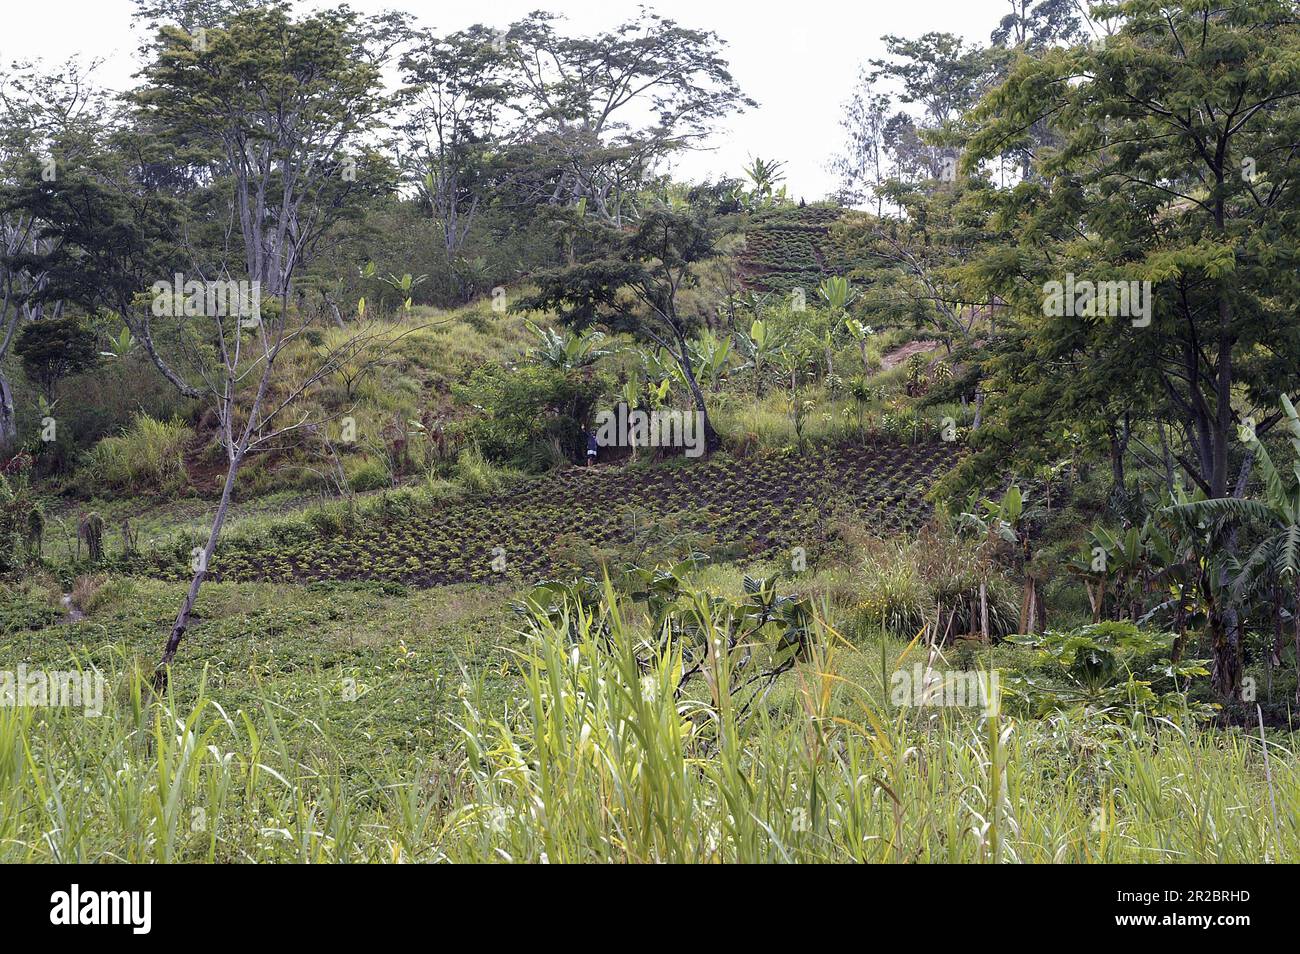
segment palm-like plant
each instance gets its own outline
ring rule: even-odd
[[[819,295],[829,308],[837,315],[843,313],[858,296],[858,292],[853,288],[848,280],[841,276],[832,276],[823,280],[820,284],[818,290]]]
[[[756,395],[761,395],[764,363],[770,361],[779,348],[775,334],[771,333],[766,323],[760,319],[755,319],[748,332],[736,332],[735,339],[737,348],[745,359],[745,366],[754,369]]]
[[[858,345],[860,351],[864,374],[870,374],[868,354],[868,341],[874,333],[873,328],[850,316],[845,318],[844,324],[850,335]]]
[[[540,345],[530,352],[535,360],[550,367],[565,371],[570,371],[588,367],[601,357],[612,353],[599,347],[606,337],[602,332],[594,331],[577,335],[567,332],[561,333],[550,327],[544,329],[528,321],[527,326],[540,338]]]
[[[1212,498],[1185,503],[1172,508],[1174,512],[1196,519],[1229,526],[1258,528],[1262,537],[1245,559],[1240,562],[1225,557],[1221,570],[1228,571],[1232,577],[1229,593],[1234,602],[1240,602],[1249,594],[1266,593],[1271,597],[1274,618],[1279,628],[1285,600],[1290,597],[1296,652],[1296,667],[1300,676],[1300,417],[1289,397],[1281,396],[1283,415],[1282,423],[1291,446],[1293,459],[1290,473],[1285,475],[1278,470],[1266,448],[1251,428],[1242,428],[1241,437],[1254,455],[1256,466],[1263,480],[1263,494],[1257,498]],[[1280,647],[1280,639],[1272,656],[1276,663]],[[1297,699],[1300,703],[1300,684],[1298,680]]]
[[[427,281],[427,275],[412,276],[409,272],[399,277],[392,273],[386,278],[380,278],[381,282],[396,291],[403,300],[403,309],[409,312],[413,304],[413,293],[415,288]],[[374,263],[369,263],[372,267]]]
[[[718,336],[707,329],[691,347],[693,362],[702,381],[716,391],[732,365],[732,340]]]
[[[108,350],[100,351],[100,355],[104,357],[122,359],[130,355],[136,349],[137,341],[129,328],[123,327],[119,335],[115,337],[108,335]]]
[[[785,162],[777,160],[766,160],[761,157],[755,157],[742,171],[752,184],[752,188],[748,190],[747,200],[751,208],[756,209],[784,203],[786,196],[785,187],[779,185],[784,179],[783,167]]]

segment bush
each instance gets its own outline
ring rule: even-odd
[[[29,489],[25,475],[20,472],[15,475],[12,480],[0,471],[0,573],[9,573],[25,565],[29,560],[39,558],[40,542],[44,527],[44,518],[41,506]]]
[[[860,632],[866,627],[879,626],[889,633],[907,639],[914,637],[929,620],[930,599],[913,565],[904,559],[887,564],[868,562],[864,573],[862,598],[857,607],[856,629]]]
[[[55,402],[57,385],[66,377],[92,370],[99,364],[100,359],[94,332],[80,316],[67,316],[26,323],[17,337],[13,352],[20,358],[26,377],[37,385],[50,403]]]
[[[1206,660],[1190,659],[1171,662],[1174,635],[1143,630],[1130,621],[1105,621],[1068,631],[1013,637],[1011,642],[1033,649],[1037,671],[1030,674],[1013,673],[1008,680],[1011,697],[1019,701],[1029,713],[1038,717],[1062,710],[1080,710],[1126,720],[1136,713],[1209,718],[1216,707],[1188,703],[1187,691],[1194,679],[1210,675]]]
[[[478,411],[474,417],[458,425],[458,435],[468,444],[477,444],[483,457],[491,461],[536,470],[555,457],[552,447],[557,444],[566,458],[576,461],[585,453],[584,429],[604,388],[598,380],[585,372],[568,372],[538,365],[510,369],[492,365],[484,365],[473,372],[466,383],[452,387],[457,401]]]
[[[187,481],[183,455],[192,435],[190,429],[180,420],[159,421],[143,413],[137,416],[128,429],[120,435],[104,438],[88,452],[81,481],[117,491],[172,494],[183,488]]]
[[[376,490],[391,487],[392,483],[388,468],[383,461],[372,458],[366,458],[353,470],[348,479],[349,485],[354,492],[362,492]]]

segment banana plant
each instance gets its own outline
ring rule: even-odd
[[[679,363],[662,347],[652,351],[645,349],[636,349],[647,381],[655,381],[661,383],[668,382],[668,388],[673,382],[677,383],[683,388],[687,388],[688,384]]]
[[[852,316],[845,316],[844,325],[850,335],[859,347],[864,374],[870,374],[868,351],[868,343],[875,330]]]
[[[1102,593],[1098,595],[1098,604],[1104,597],[1104,589],[1109,588],[1113,592],[1116,605],[1126,610],[1129,618],[1135,620],[1139,618],[1142,599],[1151,575],[1152,562],[1149,538],[1152,528],[1148,522],[1140,526],[1132,526],[1124,530],[1113,530],[1103,527],[1097,527],[1089,531],[1092,558],[1089,562],[1089,568],[1098,567],[1102,582]],[[1094,604],[1093,608],[1095,617],[1101,607]]]
[[[559,332],[549,327],[543,329],[529,321],[526,326],[540,338],[540,345],[529,352],[535,360],[550,367],[565,371],[572,371],[590,366],[598,359],[612,352],[603,350],[598,347],[605,339],[605,335],[598,331],[589,331],[578,335],[568,332]]]
[[[633,374],[620,388],[619,397],[627,406],[630,411],[642,408],[658,408],[664,404],[671,388],[672,381],[666,378],[653,385],[649,384],[637,375]],[[635,463],[638,455],[638,445],[633,441],[631,449],[631,458]]]
[[[720,338],[712,332],[706,330],[692,346],[693,361],[698,371],[698,377],[714,391],[718,389],[727,372],[731,368],[732,343],[730,339]]]
[[[427,280],[427,274],[414,277],[409,273],[404,273],[401,277],[391,274],[386,278],[379,279],[385,284],[392,288],[400,294],[404,301],[403,307],[405,311],[410,311],[412,307],[414,289]]]
[[[999,499],[981,498],[974,492],[968,497],[966,510],[958,518],[958,531],[982,538],[978,546],[1012,555],[1013,562],[1026,569],[1020,614],[1020,632],[1033,633],[1042,615],[1036,579],[1028,570],[1030,541],[1025,524],[1029,512],[1025,505],[1025,498],[1018,485],[1013,484]],[[986,598],[985,585],[981,583],[980,592],[982,622],[986,617]],[[987,640],[987,625],[982,623],[981,630]]]
[[[982,498],[974,492],[967,499],[967,509],[959,516],[958,530],[982,538],[989,543],[1001,542],[1014,546],[1019,544],[1018,524],[1024,512],[1024,497],[1018,485],[1012,485],[999,499]]]
[[[786,200],[787,192],[784,186],[779,185],[784,179],[783,169],[785,162],[777,160],[766,160],[761,157],[755,157],[743,170],[744,175],[753,185],[743,196],[752,210],[783,204]]]
[[[772,359],[779,349],[774,335],[770,332],[767,324],[760,319],[755,319],[748,332],[736,332],[735,339],[737,348],[745,359],[744,367],[753,369],[755,378],[755,394],[761,396],[764,365]]]
[[[101,356],[119,359],[127,357],[136,347],[137,341],[129,328],[123,327],[119,335],[115,337],[108,335],[108,350],[100,352]]]
[[[853,288],[847,278],[840,276],[831,276],[821,282],[818,289],[819,296],[836,315],[842,314],[858,298],[858,292]]]
[[[1246,558],[1238,563],[1226,563],[1224,568],[1232,571],[1230,595],[1236,603],[1249,593],[1267,593],[1271,598],[1275,620],[1280,624],[1284,603],[1289,596],[1297,652],[1296,665],[1300,674],[1300,417],[1288,396],[1281,395],[1283,429],[1291,446],[1292,460],[1289,474],[1281,472],[1252,428],[1244,429],[1240,436],[1255,458],[1255,464],[1263,480],[1263,493],[1257,498],[1212,498],[1176,505],[1173,512],[1229,526],[1257,528],[1260,540]],[[1296,699],[1300,704],[1300,686],[1298,682]]]

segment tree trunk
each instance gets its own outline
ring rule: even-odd
[[[1297,704],[1300,704],[1300,586],[1297,586],[1296,599],[1295,605],[1297,608],[1293,618],[1294,626],[1294,663],[1297,679],[1297,685],[1296,696]]]
[[[200,564],[193,576],[184,601],[176,619],[165,647],[164,653],[156,668],[154,676],[154,689],[159,692],[165,690],[169,670],[181,641],[189,625],[200,589],[206,577],[228,510],[236,477],[243,460],[245,451],[242,445],[230,461],[222,493]]]
[[[1243,660],[1242,622],[1237,607],[1229,603],[1211,617],[1212,648],[1213,654],[1212,685],[1223,699],[1238,698],[1240,694]],[[1253,466],[1254,451],[1247,454],[1233,489],[1233,496],[1239,498],[1244,495]],[[1230,556],[1235,555],[1238,545],[1237,530],[1233,529],[1229,534],[1223,549]],[[1219,569],[1221,592],[1227,592],[1227,568]],[[1215,496],[1227,496],[1226,462],[1221,492]],[[1215,485],[1219,485],[1218,468],[1218,456],[1220,447],[1216,446]],[[1219,442],[1226,446],[1226,437]]]
[[[989,642],[987,599],[986,583],[981,582],[979,589],[980,603],[980,630],[983,642]]]
[[[697,383],[693,370],[688,346],[684,335],[678,328],[674,327],[679,349],[678,360],[688,387],[691,393],[698,413],[700,414],[704,433],[706,454],[711,454],[719,449],[721,445],[720,437],[714,429],[708,414],[704,393]]]
[[[12,389],[5,375],[0,370],[0,454],[8,454],[17,448],[17,436],[16,419]]]

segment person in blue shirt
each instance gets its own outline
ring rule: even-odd
[[[597,437],[594,431],[588,432],[586,459],[586,465],[590,466],[595,462],[597,455],[598,449]]]

